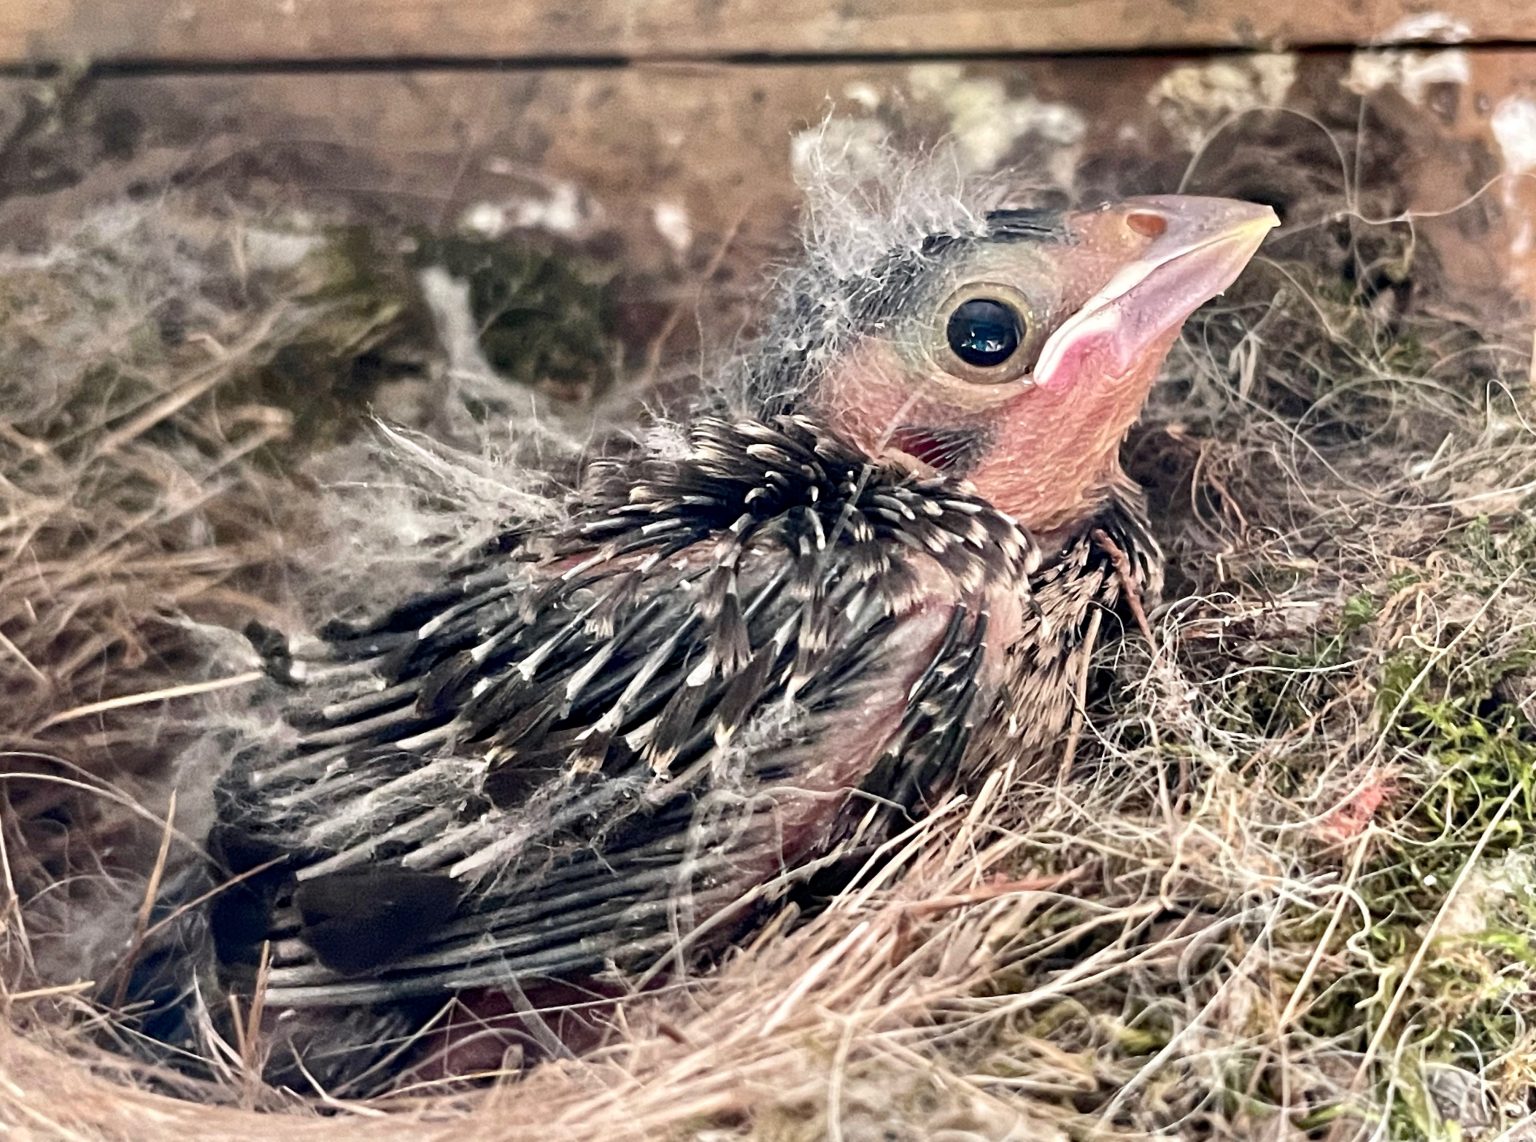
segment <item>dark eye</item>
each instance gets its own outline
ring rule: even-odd
[[[992,369],[1005,363],[1018,351],[1027,334],[1025,319],[1017,310],[1006,302],[986,297],[974,297],[959,304],[949,315],[946,327],[946,339],[951,350],[960,361],[977,369]]]
[[[997,385],[1016,380],[1029,372],[1039,351],[1042,329],[1037,323],[1030,300],[1013,286],[999,282],[973,281],[955,290],[937,310],[933,330],[933,360],[942,370],[963,381],[981,385]]]

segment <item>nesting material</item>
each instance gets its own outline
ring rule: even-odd
[[[1536,531],[1523,515],[1536,465],[1526,355],[1505,347],[1504,331],[1458,321],[1405,223],[1372,227],[1323,206],[1194,323],[1127,450],[1128,467],[1148,486],[1173,575],[1150,631],[1111,639],[1080,689],[1087,707],[1049,781],[1028,786],[1004,768],[898,840],[890,860],[803,925],[777,924],[706,977],[625,1007],[614,1045],[498,1085],[423,1087],[363,1105],[262,1089],[235,1044],[216,1081],[192,1083],[113,1050],[110,974],[142,942],[156,869],[206,825],[196,792],[256,663],[232,627],[367,609],[492,529],[496,504],[531,511],[547,492],[520,474],[567,461],[619,414],[511,382],[465,307],[505,289],[549,288],[569,298],[577,343],[590,346],[601,292],[575,274],[475,285],[452,260],[310,223],[191,215],[172,202],[97,215],[42,256],[0,267],[0,395],[11,414],[0,432],[0,729],[4,736],[5,1016],[0,1042],[0,1120],[43,1134],[241,1136],[864,1138],[1305,1137],[1492,1137],[1530,1115],[1536,1043],[1521,1010],[1536,978],[1536,885],[1523,846],[1536,822],[1536,731],[1532,728]],[[523,374],[579,373],[558,349]],[[406,426],[384,437],[366,426],[368,406]]]

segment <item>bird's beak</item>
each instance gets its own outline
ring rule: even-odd
[[[1136,372],[1152,353],[1160,358],[1185,319],[1197,308],[1226,289],[1252,258],[1268,231],[1280,223],[1270,207],[1228,199],[1185,196],[1152,196],[1129,199],[1082,217],[1083,241],[1108,240],[1132,243],[1129,258],[1081,308],[1058,327],[1044,345],[1034,371],[1034,383],[1051,389],[1087,374],[1121,378]]]

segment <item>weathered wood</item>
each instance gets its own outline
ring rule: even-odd
[[[1348,45],[1410,39],[1522,40],[1536,36],[1531,0],[1448,0],[1428,6],[1420,0],[1356,0],[1350,3],[1255,4],[1246,0],[965,0],[940,5],[928,0],[533,0],[7,0],[0,8],[0,61],[234,61],[461,58],[514,60],[607,57],[634,59],[714,58],[743,54],[835,55],[853,53],[917,54],[1051,52],[1157,48]]]
[[[954,138],[963,160],[979,169],[1076,170],[1080,193],[1193,189],[1269,198],[1288,208],[1287,232],[1301,242],[1350,210],[1375,218],[1407,215],[1446,260],[1448,287],[1471,303],[1512,278],[1536,292],[1529,227],[1536,201],[1524,164],[1536,164],[1536,104],[1522,94],[1536,78],[1536,51],[1503,50],[1361,59],[1344,53],[1196,61],[1130,58],[959,64],[683,65],[596,69],[370,71],[105,78],[68,90],[13,81],[0,105],[0,137],[14,136],[0,158],[0,237],[25,243],[41,224],[133,187],[149,192],[173,178],[212,195],[279,200],[322,211],[333,205],[438,226],[464,222],[548,232],[624,267],[626,301],[637,314],[680,309],[711,321],[784,245],[796,203],[791,153],[832,109],[855,141],[893,130],[914,139]]]

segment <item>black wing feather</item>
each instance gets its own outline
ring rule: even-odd
[[[283,884],[272,895],[270,934],[295,932],[270,975],[272,1001],[295,1006],[380,1002],[552,973],[646,966],[697,924],[742,908],[791,867],[846,836],[834,820],[849,788],[793,791],[823,758],[816,746],[874,695],[891,706],[897,728],[888,742],[858,742],[846,780],[909,810],[955,771],[972,725],[986,640],[985,591],[1021,591],[1036,555],[1013,524],[955,487],[880,465],[797,420],[774,424],[701,422],[686,461],[649,461],[637,472],[599,472],[566,533],[458,574],[450,587],[402,607],[372,628],[338,629],[317,655],[293,668],[322,692],[303,705],[297,746],[241,759],[220,792],[222,818],[290,855]],[[902,620],[918,599],[949,617],[937,641],[915,643]],[[825,824],[796,833],[792,823],[821,812]]]

